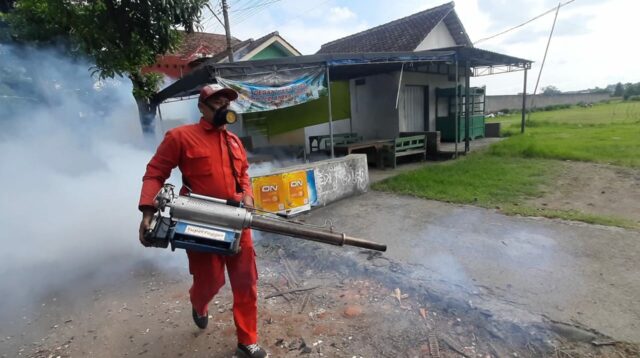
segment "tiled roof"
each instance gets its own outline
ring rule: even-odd
[[[322,45],[318,53],[346,53],[369,52],[387,52],[414,51],[430,32],[442,21],[447,25],[457,45],[472,46],[470,41],[461,23],[454,10],[454,1],[444,4],[358,33]]]
[[[225,51],[227,46],[226,43],[226,38],[224,34],[217,34],[198,32],[187,33],[185,31],[183,41],[173,55],[188,57],[194,54],[199,48],[204,47],[209,52],[208,55],[214,55]],[[231,40],[232,46],[240,41],[232,36]]]
[[[274,31],[255,40],[251,38],[250,39],[235,43],[232,47],[234,55],[234,60],[239,61],[246,55],[263,44],[274,36],[278,36],[280,40],[284,42],[296,51],[298,51],[289,44],[289,43],[280,36],[278,31]],[[219,62],[225,60],[227,56],[226,52],[222,52],[215,55],[203,58],[197,59],[193,61],[189,64],[190,67],[194,67],[205,61]]]

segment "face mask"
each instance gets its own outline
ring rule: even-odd
[[[234,124],[237,120],[237,112],[230,110],[226,107],[221,107],[223,108],[218,109],[215,114],[213,119],[213,123],[217,128],[226,124]]]

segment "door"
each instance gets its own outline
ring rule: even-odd
[[[399,125],[400,132],[418,132],[425,131],[425,88],[421,86],[404,86],[402,90],[402,115],[400,119],[400,127]]]

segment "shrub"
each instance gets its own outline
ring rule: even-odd
[[[556,110],[567,109],[572,107],[572,105],[568,104],[556,104],[554,105],[549,105],[542,107],[536,107],[532,109],[532,112],[541,111],[552,111]]]

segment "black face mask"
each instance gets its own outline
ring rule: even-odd
[[[213,123],[215,127],[220,127],[227,124],[234,124],[237,120],[237,113],[234,111],[228,109],[227,106],[222,107],[215,111],[212,107],[205,103],[211,110],[215,112],[213,119]]]

